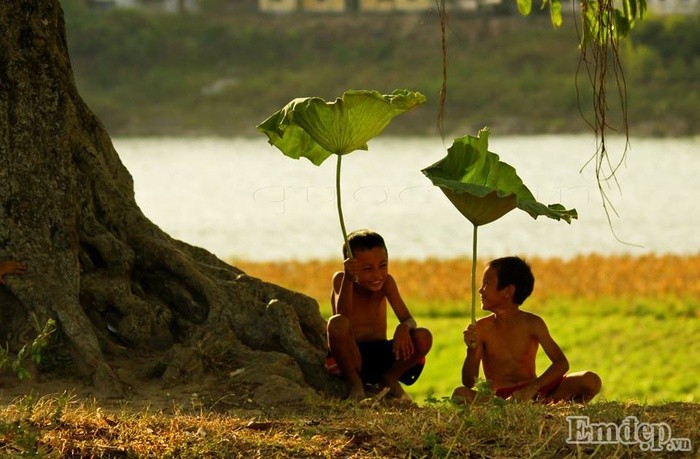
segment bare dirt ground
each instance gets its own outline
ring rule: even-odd
[[[73,401],[98,406],[105,410],[125,410],[135,413],[146,411],[170,414],[184,410],[200,410],[221,412],[239,409],[243,411],[260,408],[274,403],[276,399],[264,396],[268,392],[278,392],[279,388],[272,380],[268,389],[261,385],[252,383],[241,376],[242,371],[229,373],[219,372],[211,372],[174,384],[165,384],[160,378],[152,377],[148,373],[153,364],[147,357],[134,357],[130,359],[121,359],[118,363],[112,362],[113,368],[125,386],[122,394],[110,394],[98,391],[88,380],[70,375],[33,374],[30,378],[20,380],[9,371],[0,375],[0,403],[7,405],[26,397],[36,399],[52,396],[69,396]],[[293,405],[294,400],[301,400],[308,392],[291,388],[287,398],[277,400],[281,405],[288,404]]]

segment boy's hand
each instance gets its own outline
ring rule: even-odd
[[[463,330],[463,337],[465,343],[469,349],[476,349],[478,338],[477,330],[475,325],[470,324]]]
[[[414,353],[414,348],[409,327],[402,324],[399,324],[396,329],[393,340],[393,353],[396,360],[406,360],[412,357]]]
[[[0,263],[0,283],[2,283],[5,275],[12,274],[20,274],[24,273],[26,269],[25,265],[19,262],[15,261],[4,261]]]
[[[358,282],[360,269],[358,262],[355,258],[349,258],[344,261],[344,268],[345,276],[349,279],[356,283]]]

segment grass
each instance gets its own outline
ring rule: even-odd
[[[77,401],[68,395],[35,399],[26,397],[0,409],[0,453],[4,457],[74,457],[283,458],[349,458],[548,457],[629,457],[690,456],[696,451],[699,438],[700,406],[687,404],[656,406],[610,402],[581,405],[544,406],[526,403],[489,403],[467,407],[458,407],[446,402],[434,401],[427,406],[399,408],[389,403],[358,405],[340,401],[310,400],[305,407],[292,411],[259,411],[219,413],[206,410],[191,412],[175,410],[171,413],[142,411],[135,413],[125,409],[107,411],[96,405]],[[570,444],[574,431],[567,416],[587,417],[592,422],[619,425],[626,419],[650,425],[667,425],[672,437],[691,450],[680,454],[664,451],[671,444],[652,434],[644,445],[634,440],[625,444]],[[649,447],[662,448],[661,452],[649,451]]]
[[[697,358],[700,351],[700,254],[685,256],[668,255],[614,256],[587,255],[569,259],[530,259],[536,279],[535,291],[523,308],[543,316],[552,334],[566,353],[573,371],[588,369],[598,372],[604,384],[601,400],[658,404],[672,401],[698,403],[700,399],[700,362]],[[390,268],[411,311],[421,325],[433,331],[434,343],[426,367],[419,381],[407,390],[417,401],[448,396],[459,383],[461,367],[465,353],[461,332],[468,322],[470,261],[466,259],[444,260],[391,260]],[[339,262],[327,261],[253,263],[234,260],[233,263],[250,274],[308,294],[318,300],[324,317],[330,315],[329,296],[331,274],[338,269]],[[541,372],[549,363],[541,352],[537,367]],[[483,269],[483,260],[478,269]]]

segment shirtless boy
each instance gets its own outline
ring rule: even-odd
[[[479,365],[483,364],[485,378],[491,382],[497,396],[511,400],[529,401],[534,400],[545,403],[564,401],[587,402],[601,391],[601,380],[597,374],[587,371],[567,374],[569,363],[562,350],[551,336],[545,323],[539,316],[519,309],[522,304],[529,296],[534,288],[534,277],[528,264],[518,257],[506,257],[491,261],[484,272],[482,285],[479,290],[483,309],[492,313],[478,320],[475,327],[470,324],[464,332],[464,339],[467,346],[467,355],[462,368],[462,386],[454,390],[452,397],[455,402],[469,402],[474,400],[476,393],[473,388],[479,373]],[[540,376],[536,376],[535,359],[540,345],[552,363]]]
[[[378,384],[389,388],[392,396],[401,399],[410,399],[400,383],[412,384],[422,370],[424,358],[432,346],[432,335],[426,328],[418,328],[400,294],[395,280],[388,272],[388,253],[383,239],[379,234],[366,230],[360,230],[347,235],[353,258],[344,246],[344,271],[333,275],[331,301],[333,316],[328,320],[327,327],[328,342],[331,355],[326,367],[333,368],[333,360],[349,387],[349,398],[357,400],[365,398],[365,384]],[[392,340],[387,340],[387,301],[400,322],[395,329]]]

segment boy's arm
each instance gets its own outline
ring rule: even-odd
[[[359,267],[357,261],[353,258],[349,258],[344,261],[344,271],[336,273],[333,278],[333,292],[331,296],[331,302],[334,314],[339,314],[348,316],[351,315],[353,307],[353,297],[354,283],[359,271]]]
[[[549,366],[543,373],[524,388],[522,396],[516,396],[517,392],[513,394],[515,399],[531,400],[540,389],[558,381],[564,376],[569,369],[569,363],[565,355],[559,346],[551,336],[545,323],[540,317],[534,317],[534,322],[533,331],[534,335],[551,362]]]
[[[334,314],[348,315],[352,312],[353,290],[351,277],[342,272],[334,273],[333,280],[333,291],[331,297],[331,303]]]
[[[404,326],[409,330],[416,328],[416,323],[409,311],[407,306],[401,296],[399,292],[397,284],[393,276],[389,275],[385,283],[385,292],[387,299],[399,322],[397,330],[399,326]]]
[[[393,276],[389,275],[386,280],[384,288],[387,299],[399,322],[393,335],[394,343],[394,355],[397,360],[404,360],[413,356],[414,352],[413,341],[410,334],[411,330],[415,329],[417,325],[414,319],[411,315],[399,292],[397,284]]]
[[[483,351],[483,343],[478,339],[478,335],[476,331],[476,327],[470,324],[463,332],[464,340],[467,345],[467,354],[462,367],[462,384],[468,388],[473,388],[479,375],[479,368]]]

